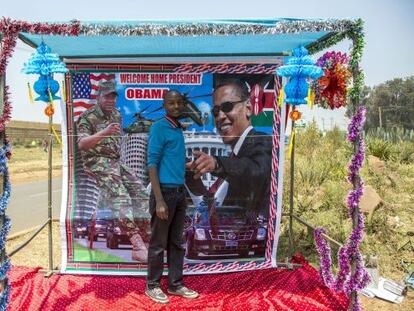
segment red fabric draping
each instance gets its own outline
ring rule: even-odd
[[[234,310],[247,310],[347,310],[348,298],[343,294],[335,293],[322,284],[317,271],[313,268],[302,258],[297,256],[296,261],[305,265],[292,271],[284,269],[271,269],[225,274],[203,275],[185,277],[186,285],[200,292],[200,297],[195,300],[188,300],[178,297],[170,297],[169,305],[158,305],[149,300],[143,293],[146,280],[142,277],[106,276],[54,275],[48,279],[37,271],[41,268],[14,267],[9,275],[13,288],[9,306],[9,310],[77,310],[97,310],[101,311],[112,310]],[[167,286],[164,278],[161,286]]]

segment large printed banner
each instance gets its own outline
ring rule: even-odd
[[[220,173],[207,173],[196,179],[191,171],[186,172],[186,197],[187,205],[182,242],[185,251],[184,272],[188,274],[227,272],[275,267],[281,208],[283,129],[280,125],[281,112],[277,104],[280,82],[274,73],[279,64],[234,64],[136,65],[81,64],[69,65],[70,71],[66,76],[67,99],[64,105],[66,120],[64,146],[65,169],[61,217],[63,273],[146,275],[147,266],[145,255],[151,234],[150,225],[149,200],[151,189],[146,162],[149,131],[152,124],[165,116],[162,99],[165,92],[174,89],[181,93],[185,101],[185,113],[180,121],[183,125],[187,162],[194,161],[196,150],[222,160],[223,166]],[[231,107],[224,108],[225,97],[215,96],[214,100],[223,107],[221,112],[213,116],[213,92],[219,85],[230,82],[242,84],[248,97],[242,102],[230,103]],[[99,82],[114,79],[117,90],[116,110],[109,114],[103,113],[97,94]],[[120,135],[109,135],[100,140],[83,140],[107,128],[112,123],[118,123],[121,129]],[[253,127],[240,132],[240,120],[248,120]],[[233,92],[240,97],[236,88]]]

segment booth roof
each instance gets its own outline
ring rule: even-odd
[[[350,30],[357,20],[345,19],[322,20],[308,19],[279,19],[260,20],[227,20],[161,21],[124,21],[80,22],[80,35],[76,37],[63,36],[35,35],[24,33],[19,34],[20,39],[31,46],[36,47],[43,41],[56,53],[61,57],[70,61],[76,59],[117,58],[184,57],[267,57],[288,55],[295,48],[301,46],[309,47],[338,33]]]

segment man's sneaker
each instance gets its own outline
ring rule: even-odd
[[[172,295],[182,296],[183,297],[189,299],[193,299],[198,297],[200,295],[195,291],[190,289],[184,286],[182,286],[176,289],[168,289],[168,293]]]
[[[159,303],[166,304],[170,301],[169,300],[165,293],[164,293],[160,287],[156,287],[151,289],[147,288],[145,290],[145,294],[155,302]]]

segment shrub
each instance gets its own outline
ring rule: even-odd
[[[299,154],[309,155],[309,153],[318,149],[322,142],[322,134],[317,127],[316,123],[312,122],[303,130],[298,130],[296,138],[296,149]]]
[[[409,164],[410,163],[414,163],[414,143],[412,142],[405,141],[399,143],[395,145],[396,157],[397,161],[401,163]]]
[[[367,138],[366,141],[367,152],[372,155],[381,159],[382,160],[390,160],[394,155],[394,149],[392,143],[383,140],[378,138]]]
[[[324,139],[330,146],[331,150],[336,150],[343,147],[346,143],[346,134],[345,132],[340,130],[339,127],[335,126],[332,130],[328,131],[325,136]]]

